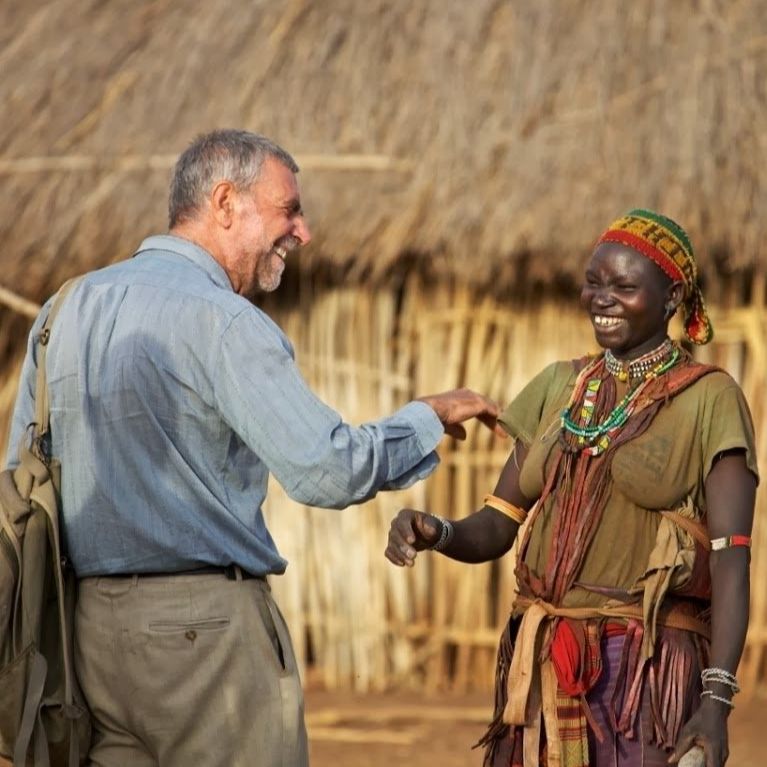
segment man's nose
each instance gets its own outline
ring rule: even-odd
[[[301,245],[306,245],[311,241],[312,237],[310,229],[305,217],[302,215],[296,218],[293,235],[300,240]]]

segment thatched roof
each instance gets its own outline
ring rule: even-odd
[[[316,239],[301,266],[347,279],[384,280],[394,265],[404,263],[504,290],[516,285],[574,279],[597,233],[620,212],[637,205],[659,208],[688,227],[706,272],[747,269],[766,260],[759,249],[767,230],[767,4],[762,0],[470,0],[179,1],[167,0],[59,0],[47,3],[4,3],[0,12],[0,102],[0,174],[4,191],[0,205],[0,282],[36,301],[69,275],[128,255],[144,235],[164,229],[167,180],[171,162],[195,134],[219,126],[245,127],[272,136],[303,161],[301,186]]]

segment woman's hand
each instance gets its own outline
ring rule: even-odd
[[[727,731],[727,718],[729,710],[724,703],[704,698],[699,708],[692,716],[682,729],[674,751],[668,762],[674,764],[695,745],[702,747],[705,753],[705,767],[723,767],[729,755]]]
[[[442,531],[442,523],[435,517],[420,511],[409,509],[402,509],[392,521],[389,533],[385,555],[394,565],[412,567],[418,551],[430,548],[439,538]]]
[[[465,518],[452,522],[454,535],[440,553],[452,559],[468,563],[479,563],[494,560],[504,555],[512,546],[519,528],[518,522],[493,508],[484,507]],[[402,509],[392,521],[385,556],[396,566],[413,566],[418,551],[430,548],[438,541],[442,531],[442,524],[437,517],[413,509]],[[530,509],[534,502],[525,498],[519,487],[519,473],[528,452],[522,443],[517,442],[502,471],[493,493],[523,510]]]

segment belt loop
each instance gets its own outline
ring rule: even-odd
[[[132,576],[132,586],[135,587],[137,586],[138,582],[138,578],[139,578],[138,574],[135,574],[135,572]]]
[[[241,569],[238,565],[234,565],[233,568],[235,576],[235,580],[239,582],[243,581],[243,574]]]

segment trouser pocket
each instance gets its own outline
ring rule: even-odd
[[[280,638],[277,627],[274,615],[268,603],[270,599],[269,593],[262,593],[256,596],[256,603],[264,628],[272,646],[281,669],[286,671],[286,659],[284,645]]]
[[[223,617],[216,617],[212,618],[189,620],[169,620],[151,621],[148,625],[149,630],[161,633],[207,631],[223,630],[230,625],[230,619]]]

